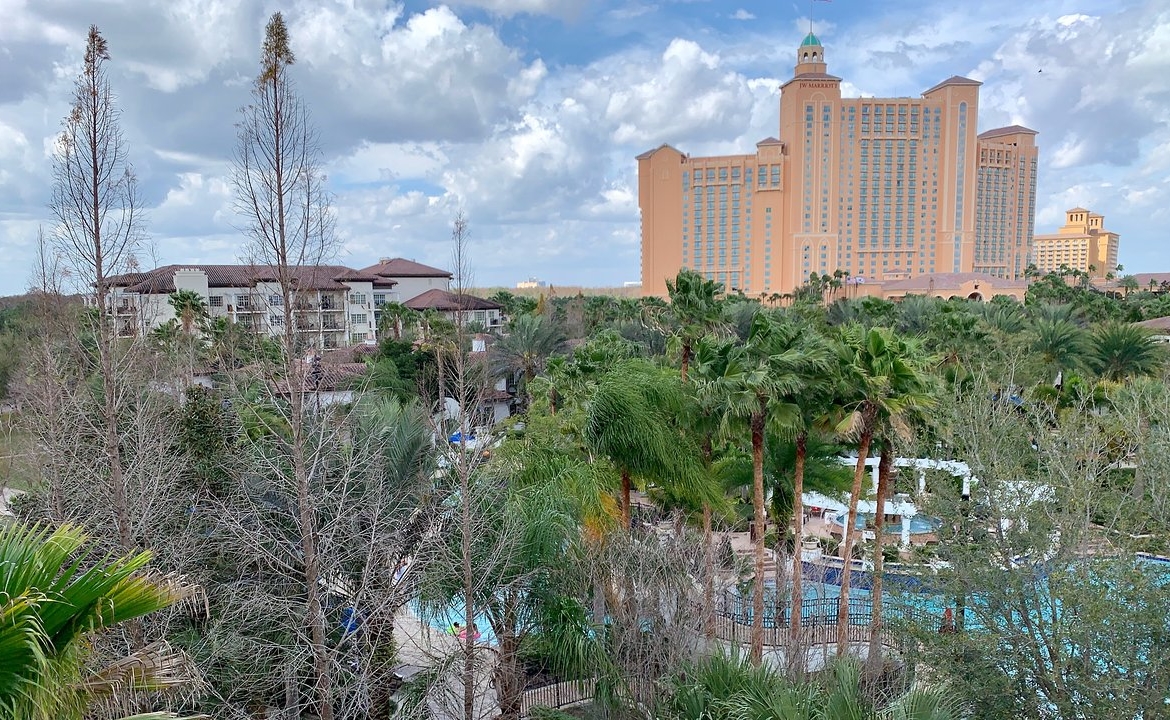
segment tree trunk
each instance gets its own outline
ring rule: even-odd
[[[763,623],[764,595],[765,543],[766,519],[764,501],[763,465],[765,412],[761,403],[761,408],[751,416],[751,434],[753,469],[754,547],[755,553],[752,626],[751,635],[750,660],[755,665],[760,665],[762,661],[764,627]]]
[[[861,492],[862,483],[866,468],[865,464],[872,439],[872,411],[867,408],[863,413],[862,423],[863,427],[858,449],[858,457],[852,486],[848,516],[844,531],[844,540],[842,547],[843,562],[837,621],[837,656],[845,655],[848,642],[848,626],[849,596],[852,566],[852,553],[856,535],[856,522],[858,503]]]
[[[704,622],[704,634],[709,643],[714,641],[716,635],[714,574],[715,570],[712,524],[712,510],[710,504],[705,502],[702,509],[704,574],[704,604],[703,608]]]
[[[883,567],[885,499],[888,492],[888,485],[894,458],[893,442],[886,438],[881,444],[881,455],[878,468],[878,487],[875,512],[875,541],[873,554],[872,609],[867,663],[873,672],[881,668],[882,653],[880,639],[882,627],[882,577]]]
[[[632,484],[630,474],[627,468],[622,468],[621,473],[621,490],[620,505],[622,524],[624,530],[629,531],[631,527],[631,500]]]
[[[680,371],[681,381],[686,384],[687,381],[690,361],[692,352],[690,342],[684,339],[681,350],[681,366]]]
[[[496,628],[499,641],[498,657],[494,673],[494,680],[500,720],[520,720],[521,710],[524,688],[523,672],[519,664],[519,654],[520,638],[515,634],[516,614],[509,602],[509,609],[505,610],[504,627]]]
[[[796,438],[794,478],[793,520],[795,544],[793,555],[790,630],[791,646],[793,650],[798,646],[801,630],[803,599],[802,577],[803,573],[801,544],[803,535],[803,502],[802,498],[807,445],[807,433],[801,432]]]

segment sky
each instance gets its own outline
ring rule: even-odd
[[[236,262],[244,253],[243,221],[234,210],[229,179],[239,108],[248,102],[266,19],[275,10],[285,14],[296,59],[292,74],[317,126],[341,245],[336,262],[360,268],[391,256],[449,268],[451,220],[461,210],[470,222],[471,284],[509,286],[533,276],[555,285],[615,286],[641,276],[635,155],[666,142],[693,155],[753,152],[756,141],[778,133],[779,86],[794,72],[795,48],[811,25],[824,44],[830,72],[842,78],[845,96],[914,96],[953,74],[982,80],[978,130],[1019,123],[1038,131],[1041,159],[1035,232],[1055,232],[1067,209],[1080,205],[1104,214],[1106,228],[1121,234],[1120,259],[1126,272],[1170,271],[1170,4],[1161,0],[984,0],[968,3],[876,0],[453,0],[446,4],[416,0],[0,0],[0,294],[18,294],[28,288],[38,227],[50,233],[51,152],[81,63],[86,29],[96,23],[110,44],[110,75],[146,215],[140,264]]]

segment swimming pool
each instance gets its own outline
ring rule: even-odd
[[[410,602],[410,611],[437,631],[448,633],[454,623],[466,624],[466,613],[464,605],[460,603],[454,604],[437,613],[429,609],[424,611],[417,600]],[[481,612],[475,616],[474,622],[480,633],[478,644],[497,645],[497,639],[486,614]]]
[[[909,523],[910,534],[919,534],[934,533],[941,527],[942,523],[941,519],[923,515],[915,515],[910,518]],[[862,530],[872,527],[872,516],[859,513],[856,518],[855,529]],[[894,535],[901,534],[901,522],[891,522],[887,521],[883,526],[884,533]],[[830,522],[837,527],[843,528],[846,520],[845,514],[831,517]]]

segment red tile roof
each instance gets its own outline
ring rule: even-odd
[[[368,275],[373,275],[383,278],[414,277],[425,277],[452,278],[453,276],[450,272],[402,258],[390,258],[381,260],[378,264],[364,268],[361,272]]]
[[[937,84],[923,93],[923,95],[929,94],[944,87],[953,85],[966,86],[980,86],[984,83],[965,77],[955,75]]]
[[[131,273],[111,278],[111,284],[125,287],[127,292],[143,294],[175,293],[174,276],[177,271],[189,269],[203,271],[207,276],[209,288],[253,287],[259,282],[275,282],[277,278],[276,270],[269,266],[233,265],[208,265],[172,264],[144,273]],[[350,289],[340,281],[363,282],[374,282],[378,277],[340,265],[322,265],[291,268],[292,285],[300,289],[327,290],[345,290]]]
[[[1020,134],[1035,135],[1039,135],[1038,131],[1019,125],[1013,125],[1004,127],[992,129],[978,135],[978,139],[990,139]]]
[[[445,312],[459,310],[501,310],[502,306],[494,302],[470,295],[458,296],[452,293],[439,289],[431,289],[405,302],[404,305],[409,308],[420,311],[430,309]]]

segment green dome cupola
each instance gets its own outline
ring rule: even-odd
[[[826,73],[824,49],[820,40],[811,30],[804,38],[797,49],[797,74],[808,73]]]

